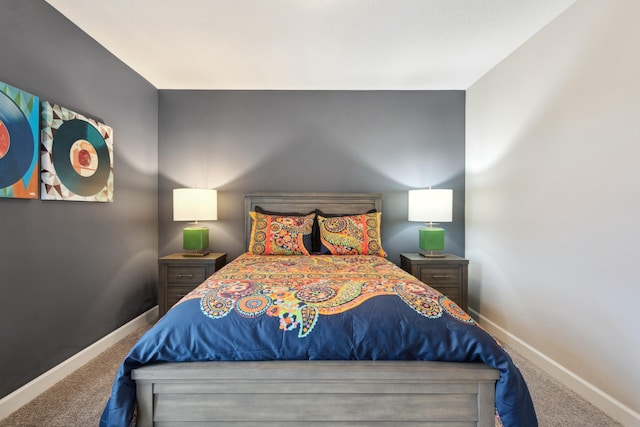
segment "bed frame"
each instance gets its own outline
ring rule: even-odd
[[[231,361],[215,362],[167,363],[148,366],[132,370],[132,377],[137,383],[138,427],[199,427],[220,425],[237,427],[254,426],[268,427],[285,426],[333,426],[337,427],[384,426],[464,426],[495,427],[495,384],[500,372],[481,363],[465,363],[410,361]],[[251,211],[257,206],[269,211],[306,213],[318,208],[327,213],[363,213],[373,208],[381,210],[381,195],[366,193],[256,193],[245,196],[245,212]],[[248,219],[246,233],[248,239],[251,223]]]

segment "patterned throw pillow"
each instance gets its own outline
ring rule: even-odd
[[[387,256],[381,245],[380,234],[380,222],[381,212],[333,217],[325,217],[318,214],[318,220],[320,232],[321,254],[341,255],[358,254],[368,255]]]
[[[249,252],[260,255],[310,255],[312,251],[312,232],[315,215],[315,213],[304,216],[291,216],[269,215],[253,211],[249,213],[253,221],[250,239]]]

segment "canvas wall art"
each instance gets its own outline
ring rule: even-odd
[[[41,137],[41,199],[46,200],[63,200],[105,202],[113,202],[113,132],[111,127],[61,106],[47,102],[42,102]]]
[[[39,98],[36,96],[0,81],[0,197],[34,199],[38,198],[38,177],[39,109]]]

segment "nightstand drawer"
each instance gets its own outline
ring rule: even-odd
[[[192,286],[169,286],[167,289],[167,307],[169,308],[171,307],[195,288]]]
[[[440,284],[451,284],[458,285],[461,279],[460,274],[460,268],[456,267],[451,268],[445,267],[421,267],[419,269],[419,279],[429,285],[436,286]]]
[[[201,284],[206,278],[206,266],[202,265],[203,266],[190,266],[186,267],[174,266],[168,266],[167,271],[167,281],[171,284]]]

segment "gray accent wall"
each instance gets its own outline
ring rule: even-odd
[[[0,396],[5,396],[106,335],[156,304],[155,284],[157,273],[157,90],[43,1],[2,0],[0,17],[0,80],[73,110],[97,117],[114,128],[114,203],[101,203],[0,199],[0,215],[2,226],[0,245]]]
[[[186,223],[172,221],[172,189],[180,187],[205,187],[218,189],[218,221],[209,222],[211,250],[228,253],[231,260],[244,251],[244,194],[250,192],[381,192],[383,211],[382,232],[383,244],[393,262],[399,263],[399,252],[417,252],[419,223],[407,222],[407,191],[412,188],[437,187],[454,189],[454,222],[443,225],[447,232],[447,252],[464,256],[465,91],[207,91],[161,90],[159,96],[159,253],[163,255],[182,250],[181,231]]]

